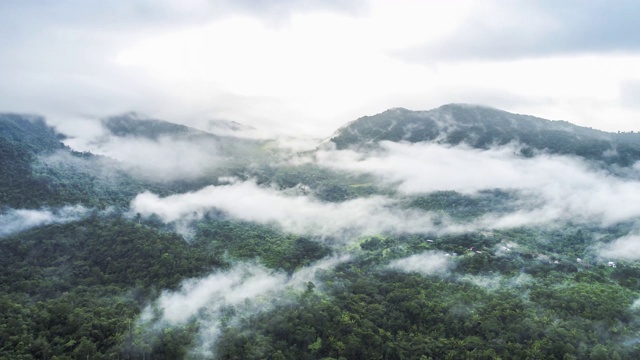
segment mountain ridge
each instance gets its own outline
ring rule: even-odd
[[[529,115],[516,114],[486,106],[463,104],[447,104],[435,109],[423,111],[414,111],[401,108],[393,108],[378,114],[357,119],[340,128],[329,141],[333,142],[337,149],[372,147],[377,145],[380,141],[407,142],[411,143],[424,142],[432,142],[450,145],[466,144],[475,148],[487,149],[492,146],[502,146],[511,143],[521,144],[523,155],[529,156],[536,151],[545,151],[556,154],[571,154],[595,160],[627,166],[640,159],[640,133],[613,133],[580,126],[561,120],[549,120]]]

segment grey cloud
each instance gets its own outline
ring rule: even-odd
[[[395,54],[405,59],[418,62],[437,60],[494,59],[509,59],[526,58],[562,54],[614,52],[637,52],[640,48],[640,39],[632,34],[640,32],[640,24],[637,20],[640,10],[640,4],[635,1],[621,1],[613,2],[600,0],[587,2],[574,0],[566,1],[506,1],[500,0],[487,4],[460,25],[457,31],[436,43],[403,50]]]
[[[105,176],[116,170],[125,171],[137,177],[158,181],[171,181],[179,179],[192,179],[200,177],[217,168],[224,158],[219,152],[218,138],[204,134],[200,136],[161,135],[156,138],[151,138],[140,136],[116,136],[103,126],[101,122],[95,119],[88,118],[75,120],[71,119],[64,121],[49,121],[55,124],[56,130],[68,136],[63,142],[76,151],[86,151],[113,159],[118,162],[102,161]],[[82,160],[61,153],[57,153],[42,160],[60,164],[65,161],[79,168],[83,168]]]

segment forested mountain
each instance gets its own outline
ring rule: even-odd
[[[533,151],[546,151],[557,154],[571,154],[593,159],[628,166],[640,159],[640,133],[610,133],[574,125],[565,121],[553,121],[526,115],[520,115],[482,106],[458,104],[450,104],[428,111],[412,111],[400,108],[392,109],[376,115],[363,117],[340,129],[330,140],[340,149],[357,146],[367,146],[382,141],[407,141],[412,143],[430,141],[453,145],[464,143],[477,148],[484,148],[516,142],[523,145],[522,153],[531,157]]]
[[[64,144],[74,140],[48,126],[41,116],[0,114],[0,359],[610,359],[640,358],[640,175],[636,161],[640,159],[640,134],[606,132],[478,106],[447,105],[430,111],[391,110],[354,121],[336,132],[331,146],[319,143],[315,151],[296,153],[274,141],[223,136],[130,113],[100,120],[101,133],[83,140],[90,150],[79,152]]]

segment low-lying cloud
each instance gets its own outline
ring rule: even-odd
[[[35,227],[47,225],[55,223],[65,223],[79,220],[83,218],[88,214],[89,210],[81,206],[67,206],[57,209],[42,209],[38,210],[30,209],[10,209],[0,212],[0,237],[2,237],[24,231]]]
[[[195,192],[169,196],[162,198],[155,194],[148,192],[140,194],[131,202],[131,213],[139,213],[144,216],[157,215],[166,223],[199,219],[211,210],[221,210],[233,218],[267,224],[272,223],[280,226],[287,231],[300,234],[331,235],[337,236],[349,234],[353,236],[368,234],[375,234],[388,231],[403,232],[425,232],[437,230],[432,214],[416,210],[402,208],[395,200],[381,196],[354,199],[340,203],[326,203],[309,196],[288,196],[274,189],[260,187],[253,180],[220,186],[208,186]]]
[[[85,151],[115,159],[121,164],[121,168],[138,177],[160,181],[188,180],[200,177],[217,168],[224,159],[220,152],[220,144],[216,141],[214,136],[207,136],[202,133],[198,136],[175,136],[171,134],[161,135],[156,138],[151,138],[133,135],[117,136],[110,133],[99,121],[87,119],[80,130],[72,128],[66,128],[63,124],[56,126],[57,130],[69,136],[64,143],[77,151]]]
[[[388,267],[394,269],[406,272],[413,272],[425,275],[432,275],[446,272],[452,264],[448,255],[439,251],[428,251],[404,258],[395,260],[389,263]]]
[[[138,322],[152,335],[153,331],[157,331],[169,326],[181,326],[193,321],[199,323],[198,344],[192,351],[196,356],[209,357],[215,353],[215,344],[222,332],[223,322],[225,326],[239,326],[240,320],[254,314],[270,310],[276,306],[293,300],[285,297],[287,290],[300,291],[304,289],[308,281],[315,280],[315,272],[319,269],[330,269],[350,259],[349,255],[339,257],[332,257],[321,260],[288,276],[284,273],[269,270],[261,266],[248,263],[239,263],[229,270],[215,272],[203,278],[185,280],[178,291],[164,291],[154,303],[143,310]],[[233,308],[233,316],[224,311]]]
[[[622,237],[602,246],[598,252],[599,255],[604,258],[624,260],[627,260],[631,261],[640,259],[640,234],[634,233]]]
[[[382,142],[383,151],[365,154],[350,150],[334,151],[322,151],[317,154],[318,163],[327,167],[373,174],[386,183],[397,187],[398,191],[410,195],[430,193],[436,191],[451,190],[470,195],[482,190],[493,189],[511,190],[519,194],[518,210],[505,216],[490,215],[482,221],[485,227],[510,227],[546,223],[559,220],[595,221],[606,226],[640,217],[640,182],[633,179],[617,177],[603,170],[595,169],[585,161],[574,157],[544,154],[529,158],[520,156],[516,147],[508,146],[485,150],[469,148],[465,146],[449,146],[431,143],[413,144]]]

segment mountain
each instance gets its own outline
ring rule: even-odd
[[[557,154],[569,154],[620,165],[629,166],[640,159],[640,133],[610,133],[571,124],[565,121],[553,121],[526,115],[521,115],[478,105],[449,104],[429,111],[412,111],[401,108],[391,109],[379,114],[358,119],[338,130],[331,140],[338,149],[373,146],[381,141],[432,142],[454,145],[463,143],[473,147],[486,149],[492,146],[516,143],[523,146],[522,153],[530,157],[535,150]]]

